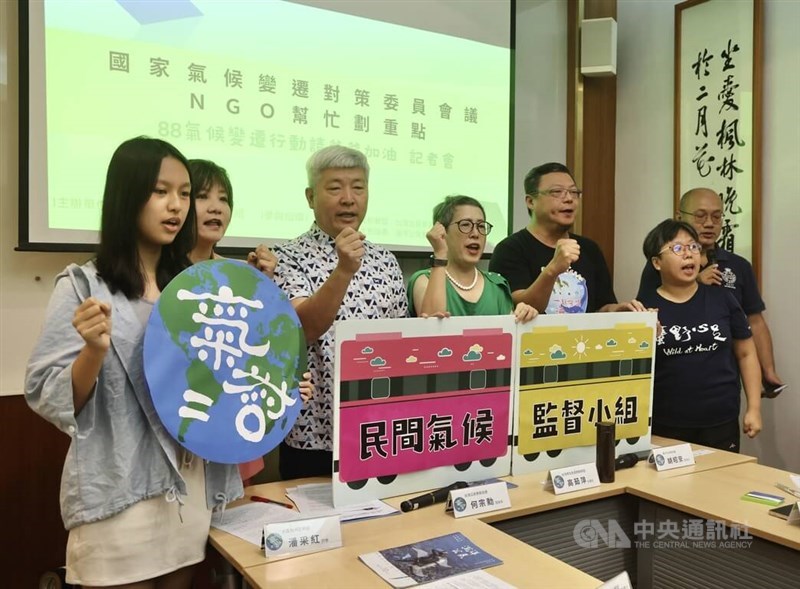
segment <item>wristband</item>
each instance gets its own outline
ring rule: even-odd
[[[430,257],[430,264],[429,262],[430,267],[434,268],[435,267],[444,267],[448,264],[446,259],[442,259],[436,258],[432,255]]]

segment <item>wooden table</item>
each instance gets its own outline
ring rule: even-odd
[[[794,499],[787,493],[775,487],[776,481],[792,486],[787,472],[755,463],[745,463],[700,473],[693,476],[675,478],[664,481],[640,481],[630,487],[627,492],[639,497],[687,513],[708,519],[719,520],[746,527],[752,535],[800,551],[800,526],[790,526],[782,519],[769,515],[770,506],[742,500],[741,496],[750,491],[760,491],[786,497],[788,503]]]
[[[637,573],[640,588],[668,586],[723,587],[730,589],[761,587],[796,589],[800,584],[800,527],[790,525],[784,520],[769,515],[770,506],[741,500],[744,494],[753,490],[791,497],[774,486],[775,482],[791,483],[787,472],[753,463],[745,463],[662,481],[640,481],[628,488],[628,493],[639,498],[639,519],[652,523],[657,538],[659,530],[679,529],[691,525],[699,537],[693,537],[690,542],[673,542],[668,538],[667,546],[649,541],[647,546],[637,548]]]
[[[246,568],[244,576],[247,582],[254,587],[319,588],[333,588],[388,587],[388,585],[358,559],[358,555],[393,546],[406,544],[454,532],[461,532],[477,545],[505,562],[501,565],[490,568],[487,572],[518,587],[537,586],[570,589],[594,589],[600,585],[601,581],[476,519],[456,520],[452,517],[421,511],[414,513],[362,522],[347,523],[342,526],[343,548]]]
[[[652,465],[640,461],[635,467],[616,472],[615,482],[591,489],[558,496],[542,487],[546,472],[506,478],[519,486],[510,490],[511,509],[457,520],[437,506],[401,515],[342,524],[343,546],[338,549],[267,563],[261,550],[250,543],[215,529],[211,531],[210,542],[242,575],[252,587],[296,587],[388,587],[385,583],[358,559],[357,555],[459,531],[483,549],[504,561],[502,565],[488,569],[489,573],[519,587],[592,588],[599,586],[602,581],[493,527],[493,523],[586,504],[611,497],[622,497],[630,493],[649,500],[658,495],[661,488],[667,489],[665,496],[690,488],[693,480],[732,468],[751,466],[755,458],[716,450],[697,457],[695,466],[658,473]],[[283,500],[286,487],[304,483],[325,482],[326,478],[266,484],[247,488],[247,494]],[[395,497],[386,501],[396,507],[407,497]],[[654,437],[654,444],[665,446],[673,442]],[[771,522],[764,522],[765,530]]]

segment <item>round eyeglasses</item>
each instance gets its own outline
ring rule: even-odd
[[[693,254],[698,254],[702,250],[701,245],[696,242],[692,242],[687,244],[677,243],[670,245],[665,246],[659,251],[659,255],[664,252],[668,250],[678,256],[684,255],[687,251]]]
[[[490,223],[483,221],[478,221],[476,222],[468,219],[464,219],[460,221],[451,223],[449,225],[456,225],[461,233],[468,234],[472,232],[473,228],[477,228],[477,231],[482,235],[488,235],[494,226]]]

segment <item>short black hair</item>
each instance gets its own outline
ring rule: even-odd
[[[220,184],[227,195],[229,208],[233,211],[233,196],[232,185],[226,170],[211,160],[193,159],[189,161],[189,169],[192,181],[192,191],[195,196],[200,193],[209,191],[215,183]]]
[[[485,219],[485,210],[479,201],[471,197],[463,195],[451,195],[446,197],[443,201],[436,205],[433,210],[433,223],[441,222],[446,228],[452,221],[455,210],[458,206],[474,206],[480,209]]]
[[[648,233],[643,242],[643,251],[644,255],[648,261],[658,256],[664,245],[674,239],[680,231],[684,231],[690,235],[694,241],[699,241],[698,235],[693,226],[683,221],[672,219],[666,219],[660,223]]]
[[[141,268],[137,244],[139,214],[151,197],[157,184],[163,159],[170,157],[176,159],[189,169],[188,162],[178,149],[163,140],[147,137],[137,137],[124,142],[115,150],[108,167],[103,199],[100,238],[96,262],[98,273],[107,284],[112,293],[120,291],[130,300],[144,295],[145,281]],[[190,265],[188,255],[195,245],[196,223],[193,192],[190,196],[190,205],[184,224],[171,244],[163,246],[156,271],[156,283],[162,291],[173,277]]]
[[[536,196],[539,188],[541,177],[547,174],[554,173],[567,173],[575,183],[574,176],[567,166],[560,163],[554,162],[549,162],[535,167],[530,170],[525,177],[524,182],[524,188],[526,195]]]

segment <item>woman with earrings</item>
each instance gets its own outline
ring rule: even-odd
[[[524,322],[532,320],[538,312],[530,305],[521,303],[514,307],[509,286],[506,280],[498,274],[479,270],[478,265],[486,244],[486,238],[493,226],[485,220],[485,212],[479,201],[468,196],[457,195],[447,197],[433,209],[433,227],[425,234],[432,247],[431,267],[417,272],[410,279],[408,288],[409,306],[413,316],[436,316],[501,315],[513,312],[517,321]]]
[[[744,385],[747,404],[741,430],[751,439],[761,431],[761,372],[748,321],[740,305],[728,290],[698,283],[697,278],[701,263],[701,248],[695,228],[682,221],[668,219],[656,226],[644,240],[643,251],[648,261],[660,274],[661,286],[640,300],[647,308],[657,310],[659,323],[655,364],[652,429],[654,434],[738,453],[740,433],[739,424],[741,384]]]
[[[98,256],[82,266],[71,265],[57,278],[41,334],[30,358],[26,373],[25,394],[29,406],[72,438],[61,481],[61,510],[68,537],[66,564],[66,582],[87,588],[104,586],[188,589],[192,585],[193,565],[204,559],[212,509],[242,496],[242,482],[235,466],[206,462],[181,449],[161,424],[150,397],[144,375],[142,344],[149,315],[164,286],[190,263],[188,256],[195,242],[195,211],[188,162],[176,148],[162,140],[140,137],[121,143],[110,160],[104,192]]]

